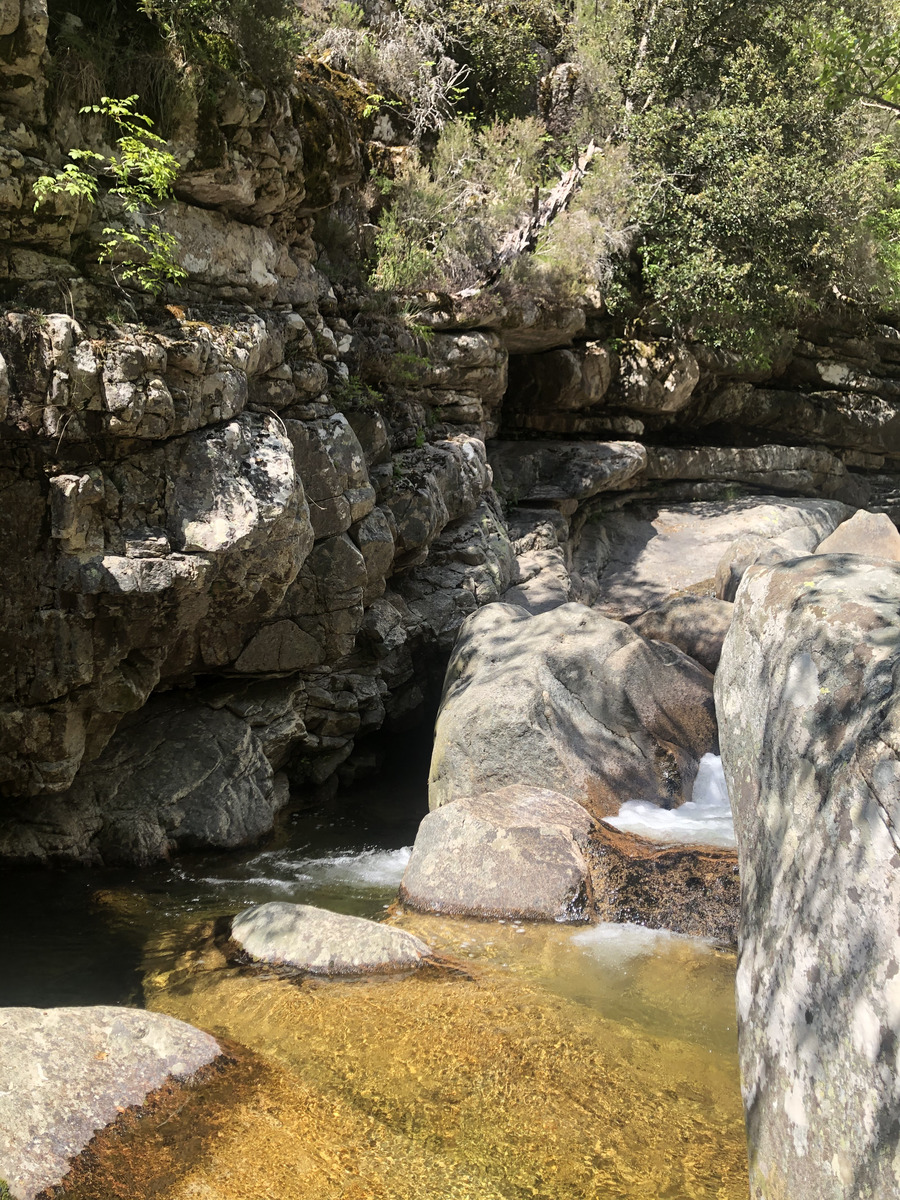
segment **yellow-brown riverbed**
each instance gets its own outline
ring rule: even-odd
[[[558,1200],[729,1200],[746,1195],[747,1169],[735,1057],[729,1026],[733,959],[683,939],[661,939],[638,954],[629,946],[603,956],[584,932],[556,926],[520,926],[401,916],[398,921],[427,939],[456,965],[392,979],[351,982],[296,981],[229,968],[212,946],[180,953],[181,934],[159,939],[147,956],[146,1003],[248,1048],[256,1058],[238,1063],[188,1098],[169,1136],[169,1156],[180,1137],[192,1147],[151,1194],[163,1200],[309,1200],[331,1197],[353,1200],[518,1200],[529,1196]],[[152,1117],[131,1136],[132,1156],[151,1135]],[[603,992],[618,1004],[618,1020],[604,1012]],[[185,1123],[191,1103],[202,1109],[202,1120]],[[655,1009],[669,1014],[650,1029]]]
[[[388,917],[422,936],[450,965],[399,978],[350,982],[291,981],[230,966],[209,931],[216,919],[267,899],[311,903],[380,918],[394,897],[408,852],[343,826],[325,823],[321,829],[295,827],[276,844],[227,856],[202,856],[152,870],[61,875],[49,889],[45,872],[21,873],[9,882],[8,905],[23,915],[0,989],[5,1004],[142,1003],[213,1031],[227,1047],[229,1058],[187,1090],[171,1088],[97,1138],[66,1184],[70,1200],[639,1200],[746,1200],[747,1170],[738,1080],[734,1009],[734,956],[693,941],[638,930],[468,921],[400,914]],[[407,846],[415,827],[400,834]]]

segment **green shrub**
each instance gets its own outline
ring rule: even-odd
[[[581,187],[568,208],[547,226],[540,236],[534,254],[520,256],[506,273],[510,281],[546,291],[551,290],[579,299],[592,291],[596,297],[602,292],[607,304],[617,266],[628,253],[636,232],[632,224],[633,181],[626,151],[622,148],[609,147],[594,159]]]
[[[290,81],[296,55],[302,51],[304,43],[296,5],[290,0],[138,0],[138,9],[156,23],[178,56],[185,62],[208,70],[251,75],[264,85],[282,85]]]
[[[738,49],[724,69],[714,102],[700,107],[654,105],[632,122],[630,148],[638,175],[636,216],[644,235],[640,250],[644,283],[652,294],[655,308],[668,322],[722,347],[761,355],[780,327],[795,324],[849,268],[854,223],[851,198],[840,185],[850,132],[806,79],[800,59],[781,63],[768,59],[756,45]]]
[[[494,261],[504,237],[532,212],[535,190],[544,178],[545,127],[534,117],[507,122],[494,122],[480,129],[459,120],[447,125],[439,139],[429,167],[418,158],[409,162],[395,180],[385,184],[388,205],[381,218],[376,243],[376,263],[371,282],[379,289],[410,292],[427,288],[455,288],[477,282]]]
[[[470,72],[464,83],[465,96],[460,98],[460,111],[468,110],[481,120],[507,120],[528,115],[534,108],[538,80],[543,72],[542,51],[556,51],[563,42],[565,23],[561,8],[547,0],[500,0],[487,4],[472,0],[402,0],[401,9],[408,18],[424,22],[439,30],[447,53]]]
[[[126,216],[124,222],[104,227],[99,262],[110,261],[116,280],[135,280],[143,289],[155,295],[162,291],[168,282],[179,282],[187,275],[176,259],[177,241],[151,218],[159,214],[159,205],[171,199],[173,184],[179,170],[179,163],[168,150],[165,141],[152,131],[152,120],[135,110],[137,94],[121,100],[103,96],[99,104],[88,106],[82,110],[109,118],[119,135],[116,141],[118,153],[108,157],[88,149],[74,148],[68,151],[69,161],[56,176],[40,176],[33,185],[36,209],[56,195],[63,194],[92,203],[97,199],[100,178],[112,181],[107,193],[118,199]]]

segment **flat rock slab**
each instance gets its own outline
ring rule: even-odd
[[[502,494],[515,497],[517,502],[573,501],[573,512],[575,503],[601,492],[618,488],[642,469],[646,461],[646,450],[637,442],[549,441],[498,442],[490,442],[489,453],[497,490]]]
[[[213,1037],[169,1016],[134,1009],[99,1006],[55,1009],[14,1008],[0,1009],[0,1178],[6,1181],[15,1200],[31,1200],[46,1188],[60,1184],[72,1162],[96,1133],[115,1120],[122,1110],[141,1103],[170,1077],[186,1079],[219,1056],[221,1050]]]
[[[698,502],[662,507],[643,506],[624,512],[606,515],[586,524],[582,537],[584,544],[596,539],[607,562],[599,562],[599,590],[592,606],[617,619],[630,619],[674,596],[687,593],[713,592],[717,566],[732,543],[744,536],[778,537],[796,526],[807,526],[816,532],[811,548],[852,514],[852,509],[837,501],[782,499],[774,496],[730,501]]]
[[[311,906],[280,902],[271,902],[247,909],[236,917],[232,924],[232,938],[255,960],[292,967],[315,974],[330,975],[363,974],[415,969],[433,955],[431,949],[421,940],[406,932],[371,920],[337,913]]]
[[[593,821],[583,806],[549,789],[512,785],[494,792],[452,801],[431,813],[422,820],[400,890],[401,901],[420,911],[487,917],[506,917],[535,920],[580,921],[588,919],[591,886],[588,863],[584,851]]]

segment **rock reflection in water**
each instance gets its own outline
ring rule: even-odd
[[[731,988],[733,961],[683,940],[657,946],[653,958],[633,953],[601,969],[576,932],[553,926],[518,926],[399,915],[397,921],[456,957],[463,970],[353,983],[293,981],[239,972],[208,945],[177,957],[174,945],[158,944],[144,984],[149,1005],[246,1045],[265,1065],[248,1074],[239,1063],[202,1094],[208,1138],[158,1194],[160,1200],[341,1197],[345,1200],[518,1200],[530,1197],[564,1200],[725,1200],[745,1196],[747,1171],[736,1064],[723,995]],[[648,1029],[653,1009],[661,1010],[687,965],[696,1015]],[[604,989],[621,997],[621,1021],[606,1014]],[[591,1002],[589,980],[607,980]],[[719,1032],[703,1034],[701,1016]],[[698,1014],[705,996],[711,1011]]]

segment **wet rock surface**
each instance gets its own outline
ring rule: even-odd
[[[733,946],[737,939],[740,905],[737,853],[732,850],[698,846],[666,846],[639,836],[614,829],[600,821],[591,838],[590,851],[594,918],[600,921],[627,922],[658,929],[664,929]]]
[[[896,831],[898,762],[896,684],[900,652],[900,566],[850,555],[818,555],[794,563],[749,569],[737,594],[734,620],[715,681],[723,760],[734,811],[741,870],[741,927],[737,989],[742,1083],[751,1155],[751,1192],[754,1197],[890,1196],[900,1188],[895,1053],[898,1025],[895,997],[898,956],[896,916],[900,895]]]
[[[700,758],[717,744],[711,678],[706,670],[673,647],[645,640],[628,628],[578,604],[568,604],[533,617],[513,605],[496,604],[475,613],[462,627],[448,670],[436,729],[429,784],[430,808],[505,785],[523,783],[553,790],[583,805],[594,817],[615,813],[624,798],[643,797],[673,808],[688,798]]]
[[[400,890],[401,902],[424,912],[534,920],[584,921],[590,912],[591,886],[586,851],[592,819],[581,805],[554,792],[536,787],[510,786],[493,792],[451,801],[423,818]]]
[[[232,920],[231,937],[254,960],[288,967],[318,975],[342,975],[369,974],[416,969],[433,954],[426,944],[409,933],[377,922],[301,904],[270,902],[245,910]]]
[[[737,851],[700,845],[665,845],[594,820],[580,804],[550,790],[514,784],[491,793],[451,801],[423,818],[400,890],[401,903],[415,911],[514,920],[627,923],[710,939],[725,946],[736,942],[739,908]]]
[[[0,1009],[0,1177],[7,1182],[15,1200],[30,1200],[62,1181],[76,1156],[96,1134],[130,1106],[142,1104],[146,1097],[172,1077],[185,1081],[220,1055],[219,1044],[209,1035],[169,1016],[134,1009],[101,1007],[42,1009],[25,1008]]]

